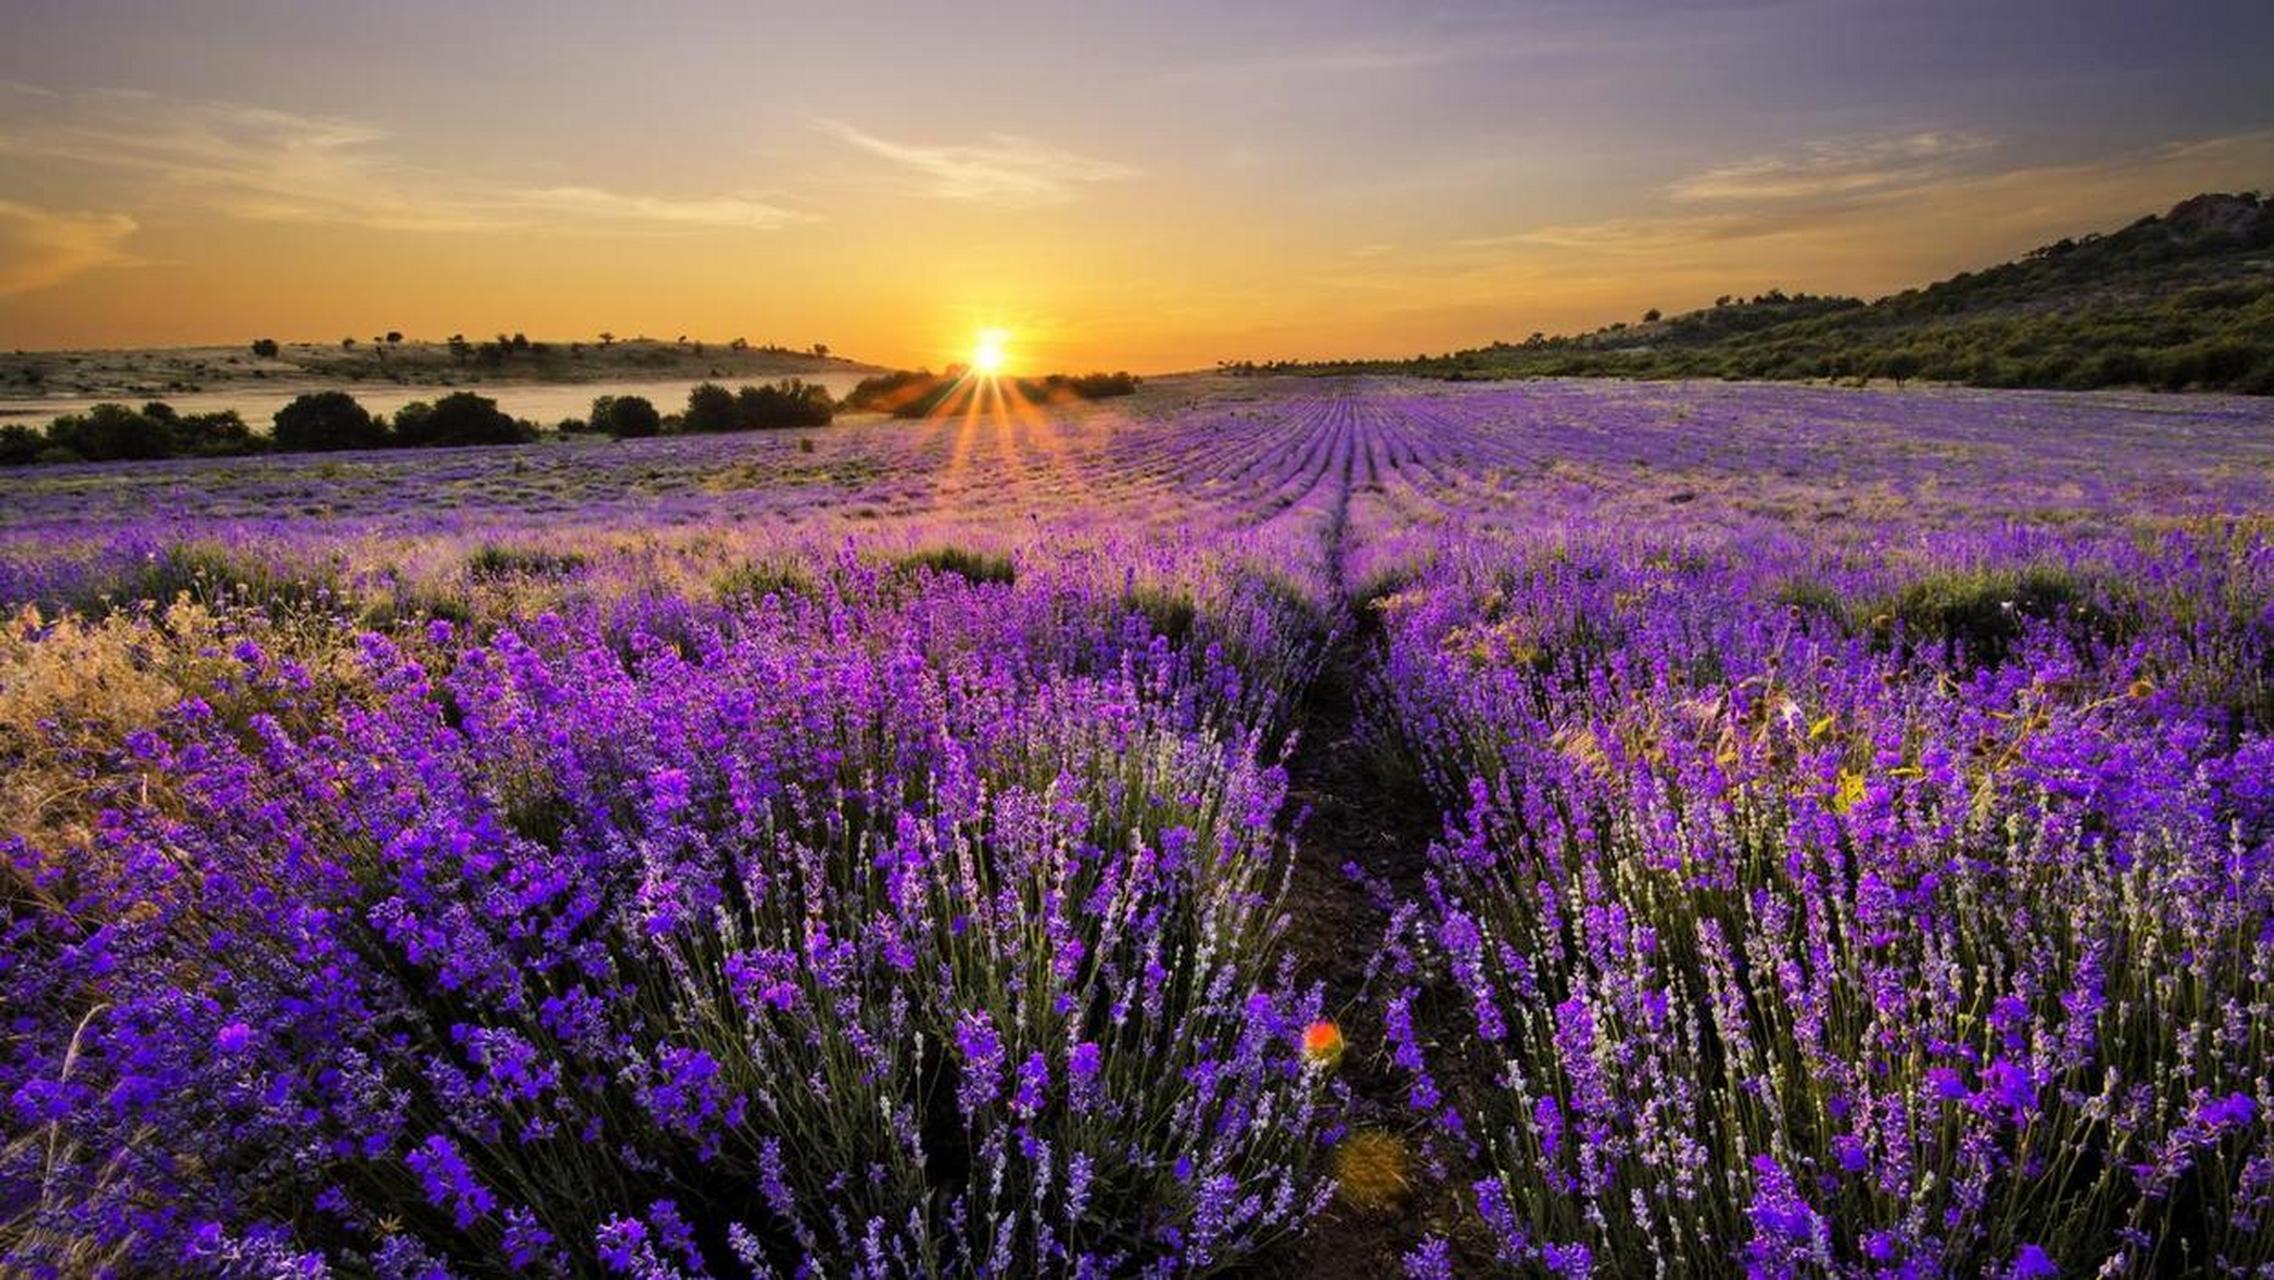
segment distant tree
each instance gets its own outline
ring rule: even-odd
[[[740,425],[743,429],[767,429],[827,425],[832,420],[834,404],[825,388],[792,378],[780,382],[743,386],[735,397]]]
[[[591,403],[590,428],[620,438],[644,438],[660,434],[662,426],[661,416],[652,403],[643,396],[600,396]]]
[[[20,423],[0,423],[0,466],[21,466],[33,463],[48,446],[48,441],[42,433],[28,425]]]
[[[604,348],[612,346],[617,339],[615,334],[608,331],[603,331],[598,334],[598,338],[600,345]]]
[[[1662,318],[1662,314],[1660,310],[1656,308],[1651,308],[1645,312],[1642,318],[1645,323],[1656,323]]]
[[[288,451],[323,451],[376,448],[388,443],[388,424],[376,418],[346,392],[333,390],[303,394],[274,414],[272,438],[277,449]]]
[[[534,435],[525,425],[498,409],[496,400],[463,390],[443,397],[430,405],[417,401],[398,411],[394,419],[395,433],[402,444],[425,446],[486,445],[522,443]]]
[[[340,344],[342,350],[349,351],[354,350],[357,344],[357,339],[352,336],[348,336],[341,339]]]
[[[711,382],[704,382],[690,389],[687,407],[682,417],[682,430],[691,433],[710,433],[737,430],[742,424],[735,395],[724,386]]]
[[[920,369],[886,372],[860,380],[844,397],[844,406],[852,410],[889,412],[897,416],[923,417],[942,400],[951,388],[954,380],[952,376],[939,376]]]
[[[404,340],[404,336],[400,331],[390,330],[385,334],[385,341],[389,346],[398,345]]]
[[[57,417],[48,429],[48,444],[90,461],[159,459],[173,454],[173,436],[168,423],[118,403],[102,403],[94,406],[84,414]]]
[[[278,343],[273,338],[262,338],[251,342],[251,352],[259,358],[270,359],[276,358],[279,354],[280,348]]]
[[[255,452],[261,443],[235,410],[221,410],[210,413],[174,416],[167,423],[177,455],[221,456]]]
[[[811,349],[813,355],[819,358],[827,358],[830,353],[830,347],[824,343],[814,343]]]
[[[1899,388],[1906,379],[1918,376],[1924,362],[1919,352],[1908,349],[1899,349],[1880,356],[1876,362],[1874,369],[1877,375],[1892,378]]]
[[[745,337],[736,337],[730,343],[730,349],[737,352],[746,351],[750,345]]]
[[[471,354],[472,346],[462,333],[453,333],[447,340],[447,346],[454,357],[462,362]]]

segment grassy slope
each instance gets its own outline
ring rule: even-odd
[[[1994,386],[2083,388],[2122,385],[2235,390],[2274,395],[2274,199],[2205,194],[2107,235],[2057,242],[2014,261],[1866,303],[1858,299],[1775,293],[1653,322],[1406,361],[1349,361],[1296,366],[1296,372],[1391,372],[1456,379],[1551,376],[1728,377],[1748,378],[1911,377]]]
[[[775,348],[733,349],[729,344],[630,339],[603,346],[597,342],[534,342],[524,349],[473,340],[460,352],[440,341],[408,341],[391,347],[361,339],[352,349],[333,344],[284,343],[274,357],[255,356],[249,346],[97,351],[0,352],[0,398],[48,395],[159,397],[171,393],[219,390],[255,382],[320,385],[388,384],[434,386],[508,382],[570,383],[707,378],[725,381],[830,373],[863,373],[874,367],[855,361]]]

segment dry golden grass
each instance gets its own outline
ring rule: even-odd
[[[0,834],[22,837],[40,847],[79,843],[85,837],[77,802],[85,785],[66,761],[74,751],[113,751],[128,732],[150,726],[193,691],[212,686],[229,660],[218,643],[219,621],[202,606],[179,602],[157,615],[115,613],[94,622],[68,615],[51,623],[29,608],[0,625],[0,766]]]
[[[1333,1167],[1338,1197],[1349,1206],[1368,1213],[1385,1213],[1402,1207],[1414,1193],[1413,1156],[1404,1139],[1379,1129],[1363,1129],[1352,1133],[1334,1150]]]

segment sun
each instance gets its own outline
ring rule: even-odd
[[[996,328],[982,329],[977,335],[971,357],[971,369],[980,376],[993,377],[999,375],[1004,369],[1006,358],[1006,346],[1009,335],[1007,331]]]

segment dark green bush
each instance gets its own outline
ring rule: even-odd
[[[417,446],[497,445],[522,443],[534,438],[534,429],[499,410],[495,400],[466,390],[445,396],[431,404],[415,401],[398,411],[394,419],[395,436],[401,444]]]
[[[974,584],[994,583],[1008,585],[1016,580],[1016,566],[1009,557],[953,546],[945,546],[916,552],[901,558],[897,563],[905,571],[957,575]]]
[[[2031,622],[2053,623],[2078,642],[2112,637],[2117,619],[2102,602],[2092,580],[2068,568],[2041,565],[2018,569],[1953,570],[1928,574],[1902,587],[1878,616],[1900,624],[1909,643],[1940,643],[1947,662],[1991,666],[2004,662]]]
[[[44,434],[26,424],[16,423],[0,424],[0,466],[20,466],[32,464],[48,446]]]
[[[662,429],[662,418],[651,401],[641,396],[602,396],[593,400],[589,422],[591,430],[608,434],[617,438],[643,438],[658,435]]]
[[[741,419],[734,394],[722,385],[706,382],[691,388],[687,407],[680,421],[680,429],[686,432],[700,434],[726,432],[740,429]]]
[[[144,460],[168,457],[174,453],[174,436],[167,423],[121,404],[102,403],[82,414],[57,417],[46,433],[51,446],[68,450],[87,461]]]
[[[289,451],[323,451],[376,448],[388,443],[388,426],[344,391],[331,390],[303,394],[274,413],[272,437],[278,449]]]
[[[559,578],[571,576],[586,565],[586,557],[574,552],[561,552],[486,544],[473,553],[468,562],[468,575],[478,581],[495,581],[511,579]]]
[[[770,595],[787,596],[811,596],[819,590],[819,580],[804,567],[793,563],[774,561],[753,561],[729,570],[718,579],[715,586],[716,595],[722,602],[757,601]]]

